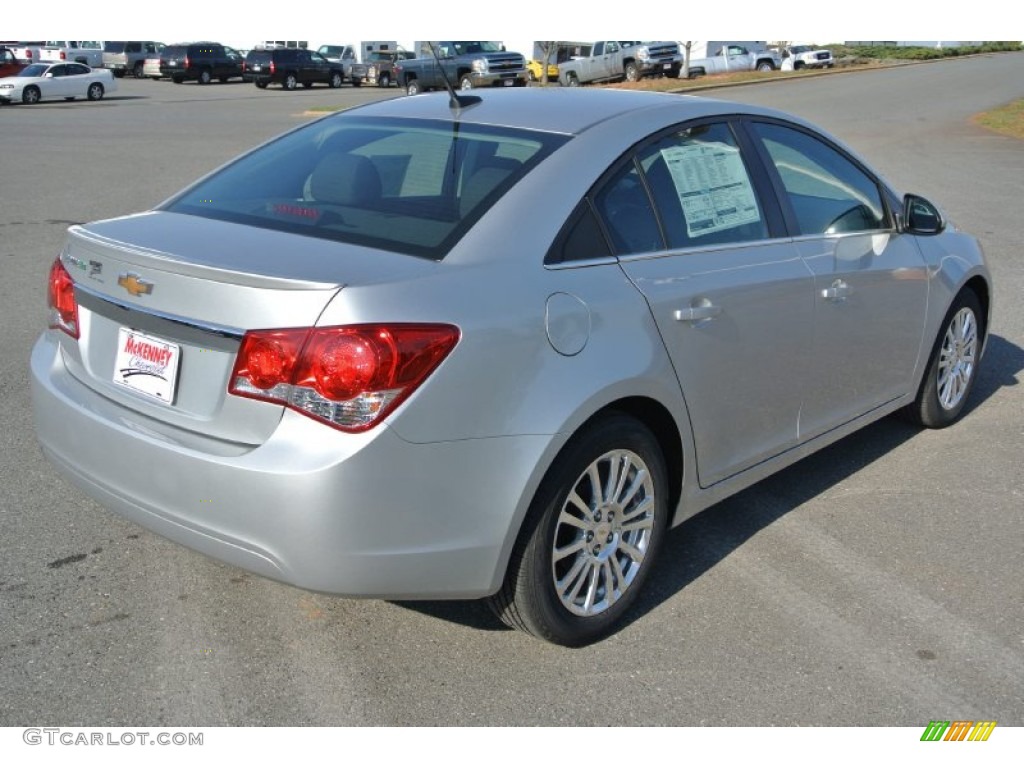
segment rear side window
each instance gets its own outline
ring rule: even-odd
[[[170,201],[163,210],[219,219],[438,259],[506,192],[538,163],[568,138],[547,133],[432,121],[372,119],[343,114],[303,127],[248,155]]]

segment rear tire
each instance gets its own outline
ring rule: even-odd
[[[331,74],[329,82],[329,87],[335,89],[340,88],[343,83],[343,76],[339,73],[336,72]]]
[[[408,96],[413,96],[418,94],[422,92],[421,86],[416,78],[412,78],[407,81],[406,88],[406,92]]]
[[[643,424],[626,414],[615,413],[584,428],[559,454],[535,495],[514,548],[502,588],[488,603],[504,623],[556,644],[577,647],[597,641],[614,630],[637,597],[653,563],[667,527],[669,489],[664,459],[655,437]]]
[[[137,79],[144,79],[144,74],[143,72],[144,64],[141,60],[134,65],[132,72],[133,72],[133,77]]]
[[[386,88],[390,87],[391,83],[391,78],[390,74],[385,72],[380,74],[379,78],[377,83],[378,87]]]
[[[921,426],[934,429],[947,427],[958,420],[965,406],[977,375],[977,366],[985,335],[985,320],[979,300],[973,290],[965,287],[954,301],[944,319],[930,356],[928,366],[916,399],[901,412],[907,419]]]
[[[284,77],[282,83],[282,87],[286,90],[291,91],[296,89],[298,81],[296,75],[293,73],[287,73]]]
[[[207,85],[211,83],[212,79],[212,75],[209,69],[203,69],[199,72],[197,80],[200,85]]]

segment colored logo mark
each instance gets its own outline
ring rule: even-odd
[[[919,740],[924,741],[987,741],[998,721],[930,721]]]

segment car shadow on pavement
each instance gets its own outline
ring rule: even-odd
[[[800,506],[850,477],[920,433],[921,429],[896,417],[890,417],[870,425],[741,492],[699,513],[669,532],[642,594],[619,628],[619,632],[674,596],[762,530]],[[1024,349],[993,333],[990,337],[981,369],[964,414],[965,418],[1002,388],[1018,386],[1018,375],[1024,368]],[[397,605],[443,620],[477,629],[493,631],[509,629],[496,618],[482,601],[392,601]]]

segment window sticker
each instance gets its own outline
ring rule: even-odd
[[[660,150],[669,170],[686,219],[688,237],[695,238],[759,221],[760,217],[754,192],[737,148],[718,142],[708,142],[669,147]]]

